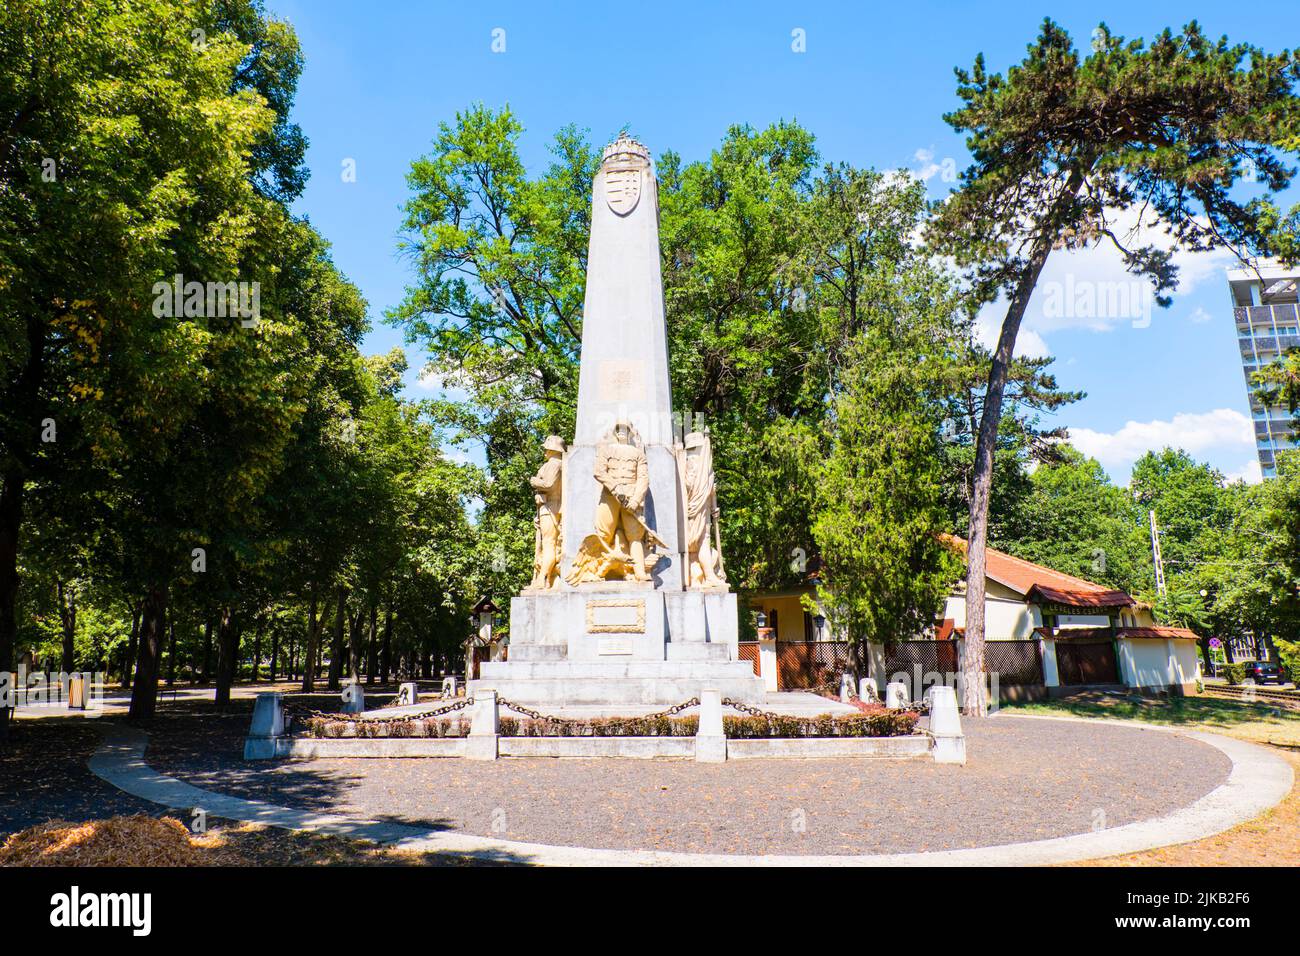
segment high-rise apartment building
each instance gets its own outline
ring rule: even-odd
[[[1275,455],[1277,451],[1300,446],[1292,436],[1294,422],[1287,407],[1267,406],[1260,401],[1251,379],[1253,373],[1276,360],[1290,348],[1300,346],[1300,299],[1296,296],[1300,283],[1300,266],[1284,269],[1273,263],[1262,263],[1256,268],[1228,270],[1228,279],[1234,306],[1234,315],[1240,353],[1261,470],[1265,478],[1276,475]]]

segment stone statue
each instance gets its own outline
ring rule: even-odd
[[[545,461],[530,481],[536,506],[535,525],[535,551],[534,574],[529,589],[544,590],[554,587],[558,580],[561,528],[561,514],[564,442],[560,437],[551,435],[543,443]]]
[[[687,556],[688,586],[698,588],[726,588],[727,584],[722,564],[718,520],[719,511],[716,496],[716,484],[712,458],[711,440],[707,434],[693,431],[684,438],[683,495],[685,503],[686,520],[684,548]]]
[[[664,544],[644,522],[644,503],[649,484],[646,454],[629,422],[620,420],[596,449],[593,472],[602,489],[595,517],[595,533],[586,537],[576,557],[568,580],[574,584],[586,581],[632,579],[643,582],[651,580],[649,570],[659,558],[654,548]]]

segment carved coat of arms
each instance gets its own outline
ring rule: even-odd
[[[626,216],[634,210],[638,203],[642,188],[642,178],[643,170],[639,164],[619,164],[608,167],[605,171],[605,194],[608,205],[618,216]]]

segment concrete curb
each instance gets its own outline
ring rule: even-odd
[[[98,777],[132,795],[175,809],[201,807],[211,815],[248,822],[362,838],[410,851],[454,853],[477,859],[558,866],[944,866],[1043,865],[1088,860],[1188,842],[1219,833],[1256,816],[1280,802],[1292,788],[1294,775],[1289,764],[1260,746],[1200,731],[1189,731],[1132,722],[1043,716],[1033,718],[1140,727],[1156,733],[1178,733],[1210,745],[1225,754],[1233,765],[1227,781],[1191,805],[1161,817],[1096,832],[1025,843],[946,851],[866,855],[772,856],[709,854],[581,848],[507,841],[293,809],[207,791],[154,771],[143,759],[148,737],[142,731],[114,724],[106,725],[109,734],[87,764]]]

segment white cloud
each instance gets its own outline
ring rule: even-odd
[[[1212,320],[1213,316],[1205,309],[1201,306],[1197,306],[1189,317],[1190,321],[1195,324],[1203,324]]]
[[[974,335],[977,342],[991,351],[996,345],[999,336],[1000,326],[1005,310],[1001,300],[981,308],[977,314],[974,326]],[[1017,337],[1014,353],[1018,357],[1038,358],[1051,356],[1051,352],[1045,339],[1037,332],[1022,326]]]
[[[1095,458],[1108,468],[1126,468],[1147,451],[1157,451],[1165,447],[1180,448],[1193,455],[1203,454],[1208,449],[1254,448],[1253,426],[1250,419],[1236,409],[1222,408],[1202,413],[1182,413],[1175,415],[1171,421],[1157,420],[1146,422],[1130,421],[1114,433],[1101,432],[1086,428],[1069,428],[1070,443],[1084,453]]]
[[[1260,484],[1263,479],[1261,467],[1257,457],[1252,457],[1238,469],[1226,473],[1225,478],[1228,482],[1242,481],[1247,484]]]
[[[1108,239],[1084,249],[1055,251],[1047,262],[1026,312],[1025,327],[1042,333],[1075,328],[1107,332],[1125,324],[1144,329],[1162,310],[1155,303],[1149,280],[1127,273],[1121,255]],[[1186,296],[1207,280],[1223,278],[1223,270],[1237,261],[1228,250],[1218,249],[1208,252],[1176,251],[1172,260],[1178,267],[1179,281],[1175,296]],[[1111,230],[1129,247],[1152,245],[1162,249],[1172,248],[1172,239],[1154,217],[1141,218],[1137,210],[1124,210],[1115,214]],[[1198,308],[1190,318],[1195,322],[1208,321],[1212,316]]]

